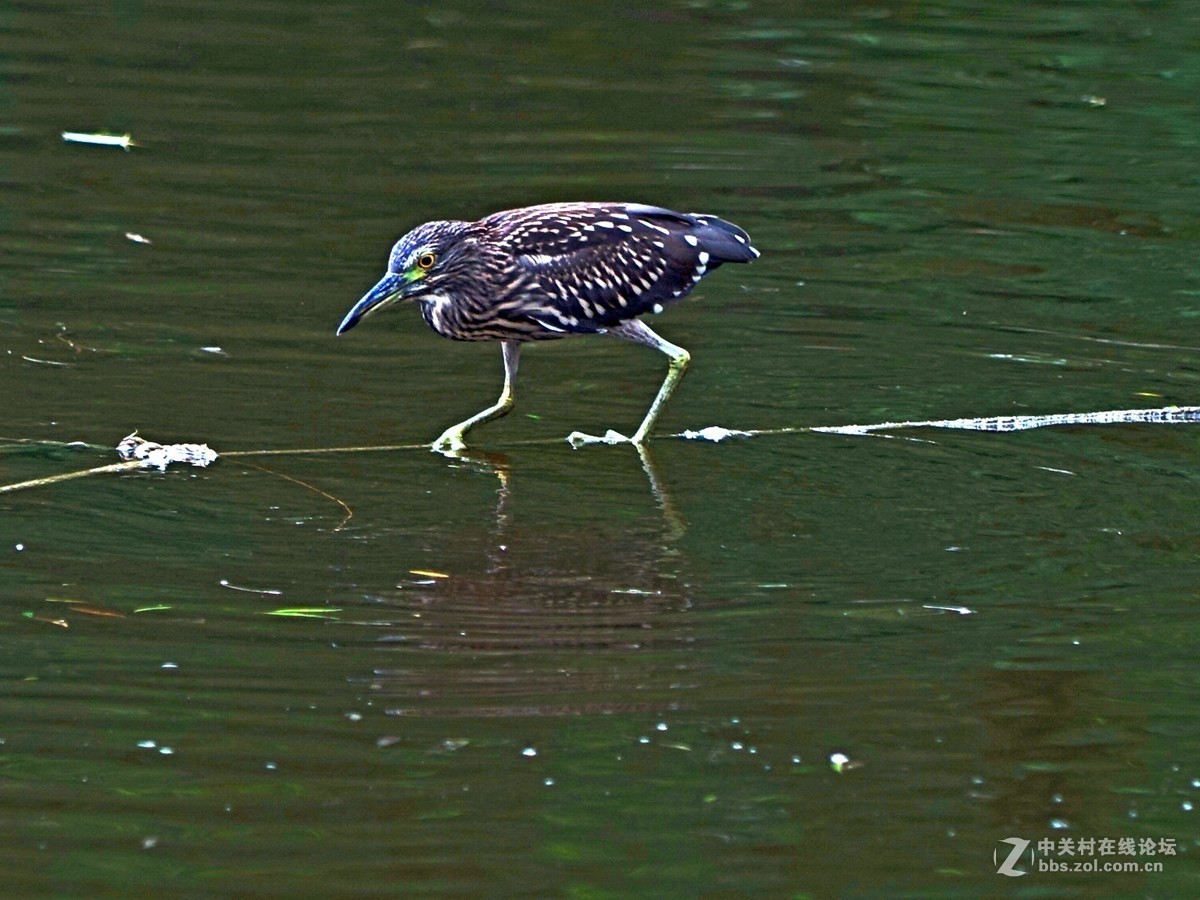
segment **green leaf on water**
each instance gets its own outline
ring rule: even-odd
[[[283,608],[266,612],[265,615],[269,615],[289,617],[314,618],[320,618],[333,619],[337,617],[328,614],[343,611],[340,609],[334,609],[323,607],[316,607],[310,608],[298,607],[296,608]]]

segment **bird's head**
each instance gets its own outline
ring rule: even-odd
[[[350,309],[336,330],[338,335],[345,333],[367,315],[399,301],[453,292],[450,287],[457,275],[469,262],[471,242],[465,239],[471,223],[455,221],[438,221],[423,224],[406,234],[394,245],[389,258],[388,272]]]

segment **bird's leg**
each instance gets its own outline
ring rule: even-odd
[[[602,438],[597,438],[574,431],[567,439],[574,446],[594,442],[614,443],[626,440],[638,446],[645,442],[662,409],[677,387],[690,362],[690,354],[684,349],[665,340],[641,320],[632,319],[608,330],[609,334],[656,349],[666,354],[670,359],[668,372],[644,419],[632,438],[625,439],[612,430]]]
[[[520,342],[507,340],[501,344],[504,367],[504,384],[500,397],[496,403],[471,417],[445,430],[431,445],[432,449],[439,452],[465,450],[465,434],[475,426],[506,415],[512,408],[515,402],[515,387],[520,349]]]
[[[670,359],[668,372],[643,421],[631,439],[632,444],[640,445],[646,440],[662,409],[677,387],[690,362],[690,354],[684,349],[665,340],[639,319],[621,324],[618,328],[610,329],[610,333],[629,340],[652,347],[666,354]]]

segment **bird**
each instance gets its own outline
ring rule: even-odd
[[[393,244],[384,276],[345,314],[335,333],[342,336],[367,316],[402,301],[415,301],[427,325],[444,337],[461,341],[493,341],[501,344],[504,373],[503,389],[496,403],[445,430],[430,446],[437,452],[464,451],[469,430],[503,416],[513,408],[520,350],[525,343],[584,335],[609,335],[656,349],[669,357],[668,372],[640,425],[629,439],[614,431],[599,439],[574,431],[568,438],[574,446],[590,440],[629,441],[640,449],[690,363],[690,353],[660,336],[641,319],[687,296],[703,278],[725,263],[747,263],[761,255],[743,229],[714,215],[679,212],[656,206],[627,202],[557,202],[499,211],[476,221],[429,221],[414,228]]]

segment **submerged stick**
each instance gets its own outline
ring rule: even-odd
[[[862,435],[882,431],[928,428],[985,431],[1002,433],[1054,426],[1133,424],[1200,424],[1200,406],[1150,408],[1055,414],[902,421],[860,425],[826,426],[800,426],[775,429],[737,430],[714,426],[667,436],[675,439],[719,441],[734,437],[746,438],[763,436],[811,433]],[[219,454],[206,445],[190,443],[162,445],[139,438],[135,432],[124,439],[118,447],[126,461],[0,486],[0,494],[95,475],[127,471],[153,466],[163,470],[171,463],[185,462],[204,467],[220,457],[231,458],[294,455],[319,455],[369,452],[430,451],[428,443],[281,449],[237,450]],[[562,438],[541,438],[510,442],[506,446],[560,445]],[[341,500],[305,482],[274,472],[320,494],[337,503],[351,516],[350,508]],[[31,441],[24,439],[1,439],[14,443],[93,447],[87,444]]]
[[[59,474],[0,486],[0,493],[6,493],[31,488],[44,486],[93,475],[104,474],[131,470],[144,467],[144,461],[137,460],[117,463]]]

